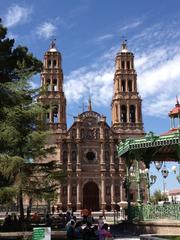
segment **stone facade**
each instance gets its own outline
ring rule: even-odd
[[[112,126],[109,126],[104,115],[98,113],[92,110],[91,101],[89,98],[88,110],[75,117],[72,125],[67,130],[66,117],[66,99],[63,90],[63,74],[61,60],[61,54],[57,49],[53,41],[49,50],[45,53],[43,70],[41,76],[41,83],[45,90],[37,100],[51,109],[46,118],[47,123],[52,131],[48,144],[56,146],[56,154],[47,158],[46,160],[56,160],[63,170],[67,172],[67,179],[59,187],[57,204],[63,209],[71,208],[78,210],[85,208],[96,210],[112,210],[121,202],[126,200],[125,192],[123,186],[125,167],[123,160],[117,157],[116,145],[124,138],[131,137],[138,137],[144,135],[141,107],[141,100],[137,91],[137,76],[134,67],[134,55],[127,49],[126,42],[122,42],[122,48],[117,54],[115,62],[114,90],[111,108],[112,108]],[[135,185],[132,190],[131,198],[136,199]]]

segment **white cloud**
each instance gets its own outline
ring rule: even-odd
[[[28,18],[32,11],[32,9],[33,8],[29,7],[28,8],[17,5],[12,5],[14,6],[9,7],[8,11],[5,15],[4,18],[4,22],[5,26],[10,27],[12,27],[18,24],[20,24],[25,23],[28,19]]]
[[[44,22],[44,23],[37,27],[36,32],[36,34],[40,37],[38,38],[43,38],[47,39],[53,37],[51,36],[55,35],[55,33],[57,29],[57,27],[50,22]]]
[[[168,111],[170,111],[175,104],[175,98],[173,95],[171,98],[165,94],[161,94],[161,93],[154,98],[149,98],[148,101],[145,101],[143,110],[143,114],[156,117],[166,117],[167,119]]]
[[[180,47],[178,47],[180,43],[179,39],[180,33],[174,25],[167,25],[163,29],[160,23],[142,30],[136,34],[128,44],[129,50],[135,53],[135,67],[137,71],[138,89],[143,100],[143,114],[146,115],[161,117],[166,117],[169,110],[174,106],[176,95],[180,96]],[[112,99],[113,90],[114,66],[114,59],[121,46],[114,46],[97,59],[89,67],[78,69],[72,72],[66,77],[65,90],[68,102],[74,101],[77,102],[81,99],[82,95],[87,95],[90,90],[92,98],[93,105],[109,107]],[[133,27],[142,23],[140,22],[136,22]]]
[[[180,67],[179,69],[180,63],[180,53],[179,55],[175,55],[173,59],[167,60],[163,62],[164,63],[152,67],[152,68],[148,69],[141,73],[139,77],[139,88],[141,92],[143,97],[147,97],[156,94],[163,91],[163,92],[167,92],[168,95],[175,91],[178,91],[177,86],[178,82],[180,87]],[[157,63],[157,60],[154,62]]]
[[[138,88],[142,97],[143,101],[143,111],[145,115],[161,117],[167,117],[167,112],[174,106],[175,102],[175,96],[180,94],[180,88],[177,86],[180,86],[180,50],[177,40],[175,45],[173,41],[172,43],[164,43],[163,38],[161,41],[161,45],[157,47],[152,45],[149,49],[142,50],[141,56],[137,56],[135,59],[135,64],[138,75]]]
[[[128,30],[134,28],[135,28],[142,24],[142,21],[138,20],[132,22],[131,23],[124,26],[119,30],[123,31]]]
[[[94,41],[98,42],[101,42],[105,40],[107,40],[113,37],[115,35],[111,34],[107,34],[97,37],[98,38]]]
[[[83,95],[91,93],[91,97],[94,104],[99,106],[102,105],[106,106],[107,102],[110,102],[112,97],[112,91],[113,93],[112,85],[113,73],[112,68],[107,68],[105,72],[104,69],[99,70],[98,67],[95,69],[91,69],[85,68],[77,70],[71,73],[66,77],[65,90],[68,101],[71,102],[72,101],[77,102],[81,99]]]

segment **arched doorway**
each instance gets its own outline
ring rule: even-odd
[[[92,209],[94,211],[100,210],[99,209],[99,190],[97,185],[95,185],[97,184],[93,182],[89,182],[85,184],[83,190],[83,208]]]

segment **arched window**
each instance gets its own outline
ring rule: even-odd
[[[53,111],[53,123],[58,123],[58,107],[56,106],[54,106]]]
[[[130,105],[130,121],[131,123],[135,123],[135,106],[134,105]]]
[[[130,63],[131,62],[127,61],[127,69],[130,69]]]
[[[105,162],[109,162],[109,151],[105,151]]]
[[[53,79],[53,91],[57,91],[57,79]]]
[[[47,87],[47,91],[51,91],[50,79],[47,79],[46,83]]]
[[[125,67],[125,62],[123,61],[121,61],[121,68],[124,69]]]
[[[122,80],[122,91],[125,92],[126,91],[126,87],[125,80]]]
[[[48,60],[48,67],[51,67],[51,60]]]
[[[127,121],[127,109],[125,105],[122,105],[121,108],[121,122],[126,123]]]
[[[50,110],[48,105],[46,105],[44,106],[45,114],[43,117],[46,123],[50,123]]]
[[[76,162],[76,160],[77,156],[76,151],[72,151],[72,161],[75,162]]]
[[[56,60],[53,60],[53,67],[56,67]]]
[[[128,88],[129,92],[132,92],[132,81],[130,80],[128,80]]]
[[[81,129],[81,137],[82,139],[86,136],[85,135],[84,129]]]
[[[62,191],[62,195],[65,196],[67,195],[67,186],[63,186]]]
[[[66,165],[67,163],[67,151],[63,151],[63,165]]]
[[[119,196],[120,192],[119,186],[117,185],[115,185],[115,196]]]

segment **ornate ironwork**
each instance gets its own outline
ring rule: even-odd
[[[141,221],[146,220],[165,219],[180,220],[180,204],[168,204],[163,206],[146,204],[147,205],[130,206],[129,217],[130,220],[134,220]]]

